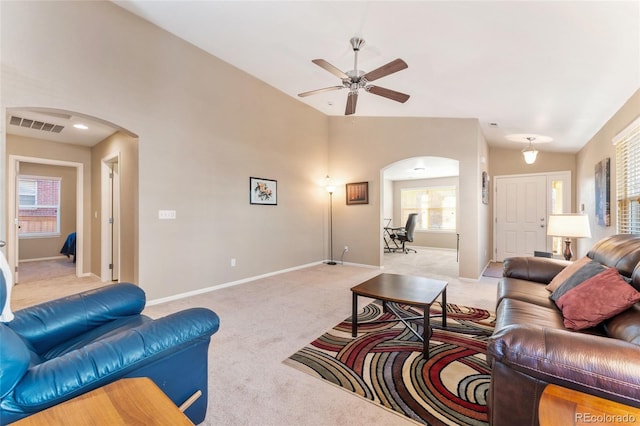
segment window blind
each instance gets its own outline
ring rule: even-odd
[[[640,234],[640,119],[637,119],[618,136],[614,140],[616,147],[616,171],[617,213],[617,232],[623,234]]]

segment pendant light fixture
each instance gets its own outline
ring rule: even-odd
[[[522,150],[525,162],[528,164],[532,164],[535,163],[538,152],[533,146],[532,143],[536,138],[531,136],[525,138],[529,141],[529,145]]]

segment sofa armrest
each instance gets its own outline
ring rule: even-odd
[[[540,283],[547,284],[563,269],[572,262],[556,259],[540,257],[512,257],[504,260],[503,265],[503,276],[506,277],[532,281]]]
[[[637,363],[640,358],[640,347],[617,339],[556,329],[551,329],[527,325],[514,325],[499,331],[489,339],[487,356],[489,364],[501,363],[516,371],[540,380],[584,392],[601,396],[608,399],[628,401],[638,407],[640,403],[640,370]]]
[[[120,283],[77,294],[30,307],[15,312],[15,319],[6,324],[28,342],[36,353],[41,354],[57,345],[103,324],[119,318],[140,314],[144,308],[146,301],[145,292],[134,284],[126,283]]]
[[[97,388],[120,378],[133,371],[179,352],[193,344],[208,340],[219,329],[219,316],[206,308],[194,308],[181,311],[125,331],[30,368],[14,389],[11,404],[25,412],[36,412]]]

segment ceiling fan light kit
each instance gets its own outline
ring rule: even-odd
[[[338,90],[345,88],[349,89],[345,111],[345,115],[351,115],[355,113],[360,88],[373,94],[393,100],[397,102],[404,103],[409,99],[410,95],[377,86],[371,85],[369,83],[378,79],[407,68],[409,67],[403,60],[399,58],[371,71],[366,73],[358,69],[358,53],[365,42],[363,38],[353,37],[350,41],[354,54],[354,66],[353,70],[344,72],[323,59],[315,59],[311,61],[317,65],[333,74],[342,80],[342,85],[333,86],[300,93],[297,96],[304,97],[315,94]]]

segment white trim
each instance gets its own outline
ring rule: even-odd
[[[272,272],[239,280],[221,284],[192,291],[149,301],[147,301],[146,306],[151,306],[172,301],[179,300],[184,298],[206,293],[213,291],[222,289],[246,283],[260,279],[278,275],[284,273],[298,270],[317,265],[323,264],[323,262],[319,261],[294,267]]]
[[[38,258],[28,259],[24,259],[20,260],[20,263],[24,263],[41,261],[54,260],[59,260],[66,259],[68,258],[64,255],[60,255],[58,256],[48,257]]]
[[[614,145],[616,145],[623,140],[627,139],[631,132],[637,128],[640,127],[640,116],[638,116],[628,125],[612,139],[613,146]]]
[[[111,202],[109,199],[109,175],[111,168],[107,165],[114,163],[118,164],[118,173],[119,173],[121,162],[121,151],[115,151],[102,158],[101,163],[101,223],[100,227],[101,231],[101,264],[100,273],[102,282],[111,282],[113,277],[113,273],[109,266],[111,260],[111,253],[113,250],[110,230],[110,225],[108,221],[110,214],[109,209]],[[119,238],[117,242],[118,245],[115,249],[118,258],[113,260],[120,265],[120,253]],[[120,227],[120,219],[114,226]],[[121,282],[118,275],[118,282]],[[117,193],[121,193],[118,188]]]
[[[8,262],[13,272],[19,263],[17,248],[19,243],[16,226],[14,226],[17,220],[16,211],[17,196],[16,191],[16,181],[20,162],[25,162],[57,166],[76,167],[76,231],[77,235],[76,242],[76,276],[80,277],[84,275],[83,266],[84,203],[84,194],[83,189],[84,181],[84,164],[82,163],[59,160],[37,157],[33,157],[10,154],[9,159],[8,196],[8,203],[7,207],[8,215],[8,223],[12,229],[7,229],[8,245],[11,249],[7,251]]]

